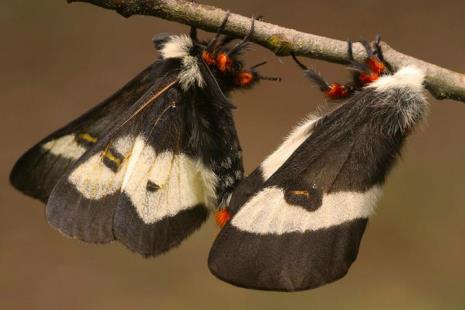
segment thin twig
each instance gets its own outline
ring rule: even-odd
[[[224,18],[226,11],[218,8],[183,0],[68,0],[68,2],[85,2],[116,11],[124,17],[129,17],[133,15],[149,15],[197,27],[210,32],[216,32]],[[348,63],[347,46],[346,42],[306,33],[261,21],[255,21],[255,30],[251,38],[252,41],[269,49],[280,56],[287,56],[292,52],[297,55],[338,63]],[[381,43],[385,59],[394,69],[410,64],[418,66],[426,71],[426,87],[436,99],[450,99],[465,102],[465,75],[434,65],[396,51],[384,42]],[[251,26],[251,18],[232,13],[225,28],[225,34],[240,38],[246,36]],[[354,44],[353,53],[356,60],[363,60],[366,54],[362,44]]]

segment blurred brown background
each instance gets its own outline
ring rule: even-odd
[[[409,139],[401,161],[387,182],[384,196],[363,240],[358,260],[344,279],[316,290],[290,294],[253,291],[233,287],[214,278],[207,269],[206,257],[217,230],[212,220],[180,247],[159,258],[145,260],[116,243],[108,246],[93,246],[66,239],[46,224],[43,205],[13,190],[8,183],[8,174],[15,160],[29,147],[51,131],[68,122],[109,95],[157,57],[151,43],[152,36],[159,32],[184,32],[188,27],[150,17],[123,18],[111,11],[86,4],[67,5],[65,1],[35,1],[1,0],[0,5],[0,96],[2,119],[0,126],[2,149],[0,155],[0,309],[354,309],[465,309],[465,162],[464,157],[465,103],[431,100],[432,107],[428,122]],[[387,42],[400,51],[460,72],[465,72],[465,1],[409,1],[405,0],[379,1],[360,0],[344,1],[245,1],[199,0],[246,15],[264,15],[267,21],[333,38],[372,38],[379,30]],[[281,62],[269,51],[257,47],[246,56],[249,64],[265,59],[271,61],[261,72],[284,77],[283,83],[263,83],[250,92],[234,94],[233,101],[239,108],[235,115],[244,151],[247,171],[251,171],[281,140],[294,124],[324,101],[316,89],[312,89],[295,65],[286,57]],[[348,75],[343,67],[305,59],[305,63],[313,63],[330,79],[345,79]]]

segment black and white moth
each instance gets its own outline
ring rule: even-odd
[[[382,192],[382,186],[401,149],[405,139],[426,113],[427,103],[423,95],[424,72],[408,65],[392,75],[385,75],[363,88],[331,112],[321,117],[310,116],[294,129],[280,147],[265,160],[257,169],[241,182],[233,193],[230,203],[231,220],[225,225],[213,245],[209,257],[209,269],[220,279],[238,286],[263,290],[296,291],[318,287],[343,277],[357,256],[360,242],[369,218]],[[306,76],[314,76],[314,72],[306,72]]]
[[[49,223],[65,235],[88,242],[105,243],[117,239],[132,250],[146,256],[155,256],[177,245],[200,226],[206,219],[210,209],[221,206],[243,175],[241,151],[231,111],[233,107],[224,95],[235,89],[252,87],[260,78],[254,67],[245,70],[238,57],[247,45],[248,37],[231,47],[226,46],[233,38],[219,35],[227,20],[227,16],[217,35],[208,42],[200,42],[193,27],[190,35],[161,35],[154,38],[154,44],[162,56],[115,94],[87,113],[44,139],[19,159],[11,173],[10,182],[19,190],[46,203],[46,216]]]

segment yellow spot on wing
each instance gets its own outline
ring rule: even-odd
[[[288,192],[291,194],[301,196],[306,196],[308,198],[310,196],[308,191],[304,190],[293,190]]]
[[[78,139],[79,138],[88,142],[95,143],[97,142],[97,138],[94,137],[87,133],[82,133],[78,135]]]
[[[103,158],[104,157],[113,162],[119,167],[121,164],[121,159],[117,158],[109,149],[106,149],[103,154]]]

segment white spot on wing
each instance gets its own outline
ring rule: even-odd
[[[75,136],[71,134],[72,135],[66,135],[55,140],[50,141],[46,143],[41,146],[44,150],[46,150],[55,155],[75,160],[79,159],[86,151],[86,149],[77,143],[75,139]]]
[[[285,162],[294,152],[311,134],[312,128],[316,122],[319,118],[314,116],[310,116],[309,118],[299,125],[294,129],[280,146],[267,158],[261,163],[261,168],[263,175],[265,181],[274,174]]]
[[[138,161],[143,150],[145,146],[145,143],[142,137],[138,136],[135,141],[131,155],[131,160],[129,160],[127,171],[123,181],[122,188],[123,189],[125,188],[132,175],[136,168]]]
[[[124,160],[116,173],[104,164],[100,153],[98,153],[89,158],[89,159],[77,167],[70,175],[68,179],[84,197],[88,199],[97,200],[114,193],[120,190],[127,167],[127,162]],[[134,138],[130,136],[118,138],[113,145],[114,149],[124,156],[127,156],[131,150]]]
[[[321,207],[315,211],[311,212],[306,210],[301,207],[288,204],[284,198],[284,193],[282,189],[275,187],[266,188],[249,200],[232,219],[232,224],[241,230],[258,234],[280,234],[294,232],[298,232],[313,231],[326,228],[344,223],[359,218],[368,218],[375,208],[377,201],[381,194],[382,190],[380,186],[375,186],[363,193],[351,192],[338,192],[324,195]]]
[[[130,159],[124,160],[116,173],[103,163],[100,153],[94,155],[74,170],[68,179],[85,198],[96,200],[115,193],[121,190],[128,196],[144,223],[153,223],[167,216],[172,216],[183,210],[202,204],[208,207],[212,207],[216,201],[215,189],[217,181],[216,175],[199,161],[182,154],[175,155],[171,152],[165,152],[157,154],[151,146],[145,143],[143,137],[135,138],[129,136],[118,139],[112,146],[122,155]],[[161,187],[153,192],[146,189],[149,180]]]
[[[209,169],[204,166],[200,161],[194,160],[183,154],[174,154],[168,151],[162,153],[156,154],[154,150],[150,145],[144,144],[142,140],[137,140],[136,145],[138,150],[138,156],[131,156],[128,166],[128,175],[124,181],[123,192],[127,194],[142,220],[147,224],[156,222],[168,216],[172,216],[183,210],[202,204],[211,207],[215,202],[215,187],[217,180],[216,175]],[[161,187],[155,191],[148,191],[146,187],[149,180]]]

